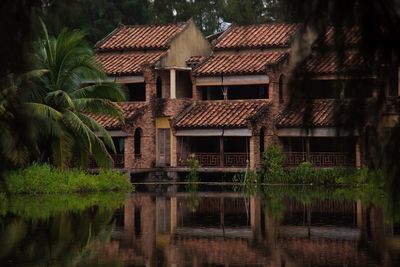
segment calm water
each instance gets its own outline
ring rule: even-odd
[[[0,203],[0,266],[279,266],[400,266],[400,231],[399,216],[384,193],[368,189],[349,190],[306,187],[273,187],[245,188],[226,186],[193,185],[140,185],[134,194],[108,194],[69,196],[14,197]]]

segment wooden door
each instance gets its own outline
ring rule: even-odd
[[[158,150],[158,159],[157,161],[159,166],[170,166],[170,129],[157,129]]]

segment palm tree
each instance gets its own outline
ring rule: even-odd
[[[95,60],[93,50],[85,41],[85,34],[79,30],[71,31],[65,29],[55,38],[49,37],[46,26],[42,23],[44,35],[42,40],[37,42],[33,60],[36,68],[29,73],[28,86],[30,93],[26,104],[35,117],[40,136],[44,139],[50,155],[48,157],[57,167],[64,167],[73,162],[80,167],[85,167],[91,155],[100,167],[110,167],[113,163],[107,149],[115,151],[112,139],[108,133],[102,126],[89,116],[89,114],[102,114],[123,119],[122,110],[112,101],[122,101],[126,98],[120,87],[116,83],[107,82],[105,74]]]

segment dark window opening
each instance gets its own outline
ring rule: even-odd
[[[209,86],[205,87],[201,87],[202,93],[202,100],[222,100],[224,99],[223,92],[223,86]]]
[[[124,227],[124,207],[121,208],[116,210],[113,215],[113,220],[115,221],[115,225],[118,227]]]
[[[190,73],[189,71],[176,71],[176,98],[191,98],[192,96],[192,83]]]
[[[248,153],[249,149],[249,142],[248,144],[249,139],[245,137],[225,137],[223,138],[224,146],[224,152],[227,153],[244,153],[244,152]]]
[[[310,80],[307,85],[305,89],[306,94],[306,98],[313,99],[331,99],[340,98],[340,94],[342,90],[343,86],[343,81],[339,80]]]
[[[268,99],[269,95],[269,89],[268,85],[264,84],[265,85],[247,85],[225,86],[227,90],[227,99],[230,100],[254,99]],[[201,88],[202,92],[202,100],[224,100],[224,86],[208,86]]]
[[[124,154],[124,151],[125,139],[120,137],[112,137],[112,138],[114,145],[116,153],[117,154]]]
[[[399,82],[398,71],[397,69],[393,69],[390,73],[389,82],[390,83],[389,85],[388,96],[397,96],[399,95],[398,82]]]
[[[141,156],[141,140],[142,130],[139,128],[138,127],[135,131],[134,138],[134,148],[135,158],[140,158]]]
[[[359,80],[348,80],[344,81],[344,97],[347,98],[365,98],[372,97],[373,93],[373,90],[375,86],[375,81],[372,79],[361,79],[363,80],[357,79]]]
[[[163,97],[162,90],[162,82],[161,77],[158,76],[157,78],[156,85],[156,96],[157,98],[161,98]]]
[[[126,84],[126,89],[128,101],[146,101],[146,84],[144,83],[132,83],[130,84]]]
[[[228,89],[228,99],[232,100],[241,99],[268,99],[268,85],[242,85],[238,86],[229,86]]]

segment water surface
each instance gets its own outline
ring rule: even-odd
[[[255,188],[247,188],[229,185],[205,185],[199,184],[153,185],[137,185],[135,194],[113,194],[25,197],[8,197],[6,202],[0,204],[0,266],[279,266],[400,266],[400,230],[399,217],[385,194],[379,190],[331,188],[266,186]]]

